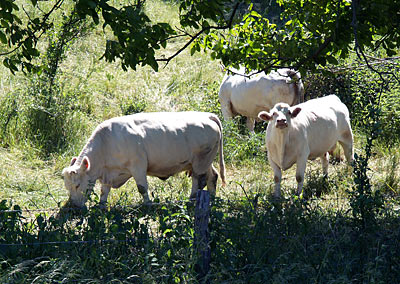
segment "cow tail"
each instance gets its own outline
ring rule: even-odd
[[[291,79],[293,81],[292,84],[294,90],[295,96],[294,100],[292,104],[293,105],[301,103],[305,102],[304,101],[304,86],[302,82],[300,72],[289,69],[287,72],[287,74]]]
[[[226,182],[225,177],[225,167],[223,149],[223,130],[222,125],[218,117],[214,115],[210,116],[211,121],[212,119],[217,124],[220,130],[219,150],[219,161],[220,175],[222,182],[222,186],[225,186]]]

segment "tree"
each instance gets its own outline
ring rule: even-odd
[[[121,65],[124,70],[128,68],[135,69],[137,65],[149,65],[157,71],[159,62],[168,62],[183,50],[189,46],[192,41],[207,30],[228,28],[228,26],[223,26],[224,14],[230,7],[230,0],[205,1],[180,1],[180,21],[183,29],[188,28],[201,29],[193,38],[170,58],[156,58],[155,51],[161,47],[165,48],[169,40],[179,37],[191,37],[185,30],[173,29],[168,23],[152,23],[142,8],[146,0],[134,0],[133,4],[119,7],[110,5],[108,0],[70,0],[73,4],[73,9],[82,21],[90,20],[97,25],[102,24],[103,29],[110,28],[115,38],[107,41],[103,58],[109,61],[121,60]],[[58,10],[67,8],[67,0],[57,0],[51,7],[46,3],[46,8],[36,0],[29,0],[35,13],[28,13],[22,5],[18,6],[14,0],[5,0],[0,2],[0,42],[4,46],[0,46],[0,55],[4,57],[3,64],[13,72],[20,70],[31,72],[38,69],[32,64],[32,60],[40,55],[37,45],[41,36],[52,29],[51,15]],[[216,22],[217,26],[210,26],[209,21]],[[22,18],[28,19],[24,22]]]
[[[361,57],[365,48],[384,47],[388,56],[394,55],[400,44],[400,17],[398,13],[400,6],[400,0],[375,0],[365,1],[353,0],[276,0],[283,12],[278,24],[252,9],[239,17],[237,11],[240,4],[250,4],[251,0],[218,0],[210,1],[188,0],[177,0],[181,27],[175,29],[166,23],[152,23],[144,11],[145,0],[134,0],[133,4],[119,7],[111,5],[108,0],[71,0],[77,14],[83,20],[91,20],[95,24],[110,28],[115,38],[107,41],[103,58],[109,61],[121,60],[121,66],[124,70],[142,65],[149,65],[156,71],[162,61],[166,64],[183,50],[190,47],[192,53],[202,50],[210,51],[212,58],[220,59],[225,66],[243,65],[252,70],[268,70],[272,68],[287,66],[312,70],[327,63],[337,64],[337,57],[346,58],[352,49],[358,51]],[[58,0],[51,6],[44,10],[38,0],[29,0],[35,13],[28,13],[22,4],[17,5],[15,0],[3,0],[0,4],[0,46],[0,53],[4,58],[2,63],[13,72],[20,70],[28,71],[37,70],[31,61],[40,55],[37,44],[41,36],[52,29],[51,16],[56,10],[65,9],[68,1]],[[166,47],[169,41],[177,37],[184,37],[190,39],[170,57],[156,57],[156,50]]]

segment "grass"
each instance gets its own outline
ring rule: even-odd
[[[0,245],[0,283],[196,283],[193,237],[193,206],[186,204],[191,189],[191,179],[183,172],[164,181],[149,177],[150,196],[159,204],[149,209],[140,207],[142,200],[133,180],[118,189],[112,189],[109,198],[110,210],[103,212],[92,206],[80,216],[57,219],[50,209],[59,207],[67,198],[60,172],[80,151],[96,125],[107,118],[142,111],[179,111],[190,110],[211,111],[221,116],[218,100],[218,90],[223,74],[218,63],[202,53],[191,57],[187,50],[157,73],[146,67],[124,72],[117,63],[100,61],[105,39],[100,31],[76,39],[68,49],[57,76],[59,91],[56,95],[65,99],[66,118],[63,129],[68,138],[65,146],[44,156],[42,150],[23,135],[29,128],[21,128],[17,135],[5,137],[0,150],[0,200],[8,200],[0,209],[40,209],[31,213],[4,213],[0,219],[0,243],[14,243],[22,245],[6,251]],[[215,283],[377,283],[398,282],[400,272],[398,255],[399,209],[400,161],[398,144],[390,148],[383,143],[374,144],[369,173],[374,192],[380,189],[385,195],[385,205],[379,214],[373,231],[363,232],[353,218],[349,196],[355,185],[351,170],[345,163],[330,164],[328,180],[322,179],[320,160],[308,161],[304,190],[309,199],[299,200],[293,196],[296,188],[295,166],[284,173],[282,183],[283,203],[272,199],[273,176],[264,151],[264,134],[262,130],[251,136],[238,117],[232,122],[223,122],[227,185],[223,187],[219,184],[211,215],[211,232],[212,264],[210,276]],[[32,98],[28,91],[34,82],[33,78],[10,74],[5,68],[0,67],[0,100],[5,107],[5,100],[15,98],[19,104],[19,115],[10,125],[20,126],[29,119],[23,112]],[[178,19],[170,16],[177,12],[177,7],[167,1],[147,1],[146,8],[154,19],[161,19],[178,26]],[[366,138],[362,132],[355,129],[355,152],[362,155]],[[22,244],[57,240],[77,243],[29,246]],[[122,240],[134,238],[135,242],[79,243],[85,240]],[[100,189],[97,184],[93,200],[97,201]],[[184,42],[178,39],[171,47],[181,46]],[[316,196],[317,190],[322,192],[321,198]],[[263,124],[256,129],[266,129]]]

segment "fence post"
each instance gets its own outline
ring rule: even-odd
[[[195,219],[195,242],[194,242],[199,258],[195,267],[195,269],[198,275],[198,279],[201,284],[204,280],[210,269],[211,253],[211,249],[209,245],[209,239],[210,235],[208,226],[209,222],[210,208],[210,195],[208,191],[203,190],[199,190],[196,196]],[[208,278],[204,283],[211,283]]]

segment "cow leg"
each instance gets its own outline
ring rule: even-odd
[[[297,194],[299,197],[302,192],[302,189],[304,181],[304,175],[307,161],[308,153],[307,154],[307,155],[298,159],[297,160],[296,165],[297,163],[296,174],[296,180],[298,184],[297,189]]]
[[[320,158],[322,166],[324,182],[326,182],[326,180],[328,176],[329,157],[329,152],[327,152],[320,157]],[[319,187],[319,189],[317,189],[316,194],[317,197],[320,197],[322,193],[322,191]]]
[[[274,174],[274,184],[275,182],[274,191],[274,197],[276,198],[280,198],[281,196],[281,183],[282,173],[280,167],[274,162],[270,159],[269,158],[269,162],[273,170]]]
[[[135,172],[137,173],[132,174],[136,182],[138,190],[143,197],[144,203],[146,204],[151,203],[148,193],[148,185],[146,173],[140,173],[142,174]]]
[[[216,196],[216,187],[218,178],[218,174],[215,168],[211,165],[207,173],[207,188],[211,195]]]
[[[254,133],[255,121],[255,119],[250,117],[247,117],[246,121],[246,125],[250,132]]]
[[[344,151],[344,154],[348,163],[352,164],[354,160],[353,145],[353,136],[351,130],[352,129],[349,129],[343,133],[339,141]]]
[[[231,103],[229,99],[221,98],[221,95],[220,97],[221,111],[223,116],[225,120],[230,120],[235,116],[232,110],[232,108]]]
[[[193,174],[192,177],[192,190],[190,198],[195,198],[198,190],[202,190],[206,185],[210,185],[209,189],[210,193],[215,193],[215,189],[216,187],[212,185],[212,182],[209,182],[209,179],[212,179],[215,169],[213,169],[212,162],[217,152],[219,143],[218,142],[214,145],[211,145],[195,156],[193,160],[192,167]]]
[[[328,175],[329,156],[329,153],[327,152],[320,157],[322,166],[323,173],[324,177],[327,177]]]
[[[106,207],[107,200],[111,187],[110,185],[102,184],[101,187],[100,202],[100,206],[104,208]]]
[[[197,173],[193,172],[192,179],[192,190],[190,195],[190,199],[195,199],[198,191],[203,189],[207,184],[207,174],[202,174],[198,175]]]
[[[139,193],[142,195],[144,203],[147,204],[151,203],[148,193],[147,171],[147,163],[142,162],[148,158],[143,155],[141,155],[138,159],[138,161],[135,166],[128,167],[131,175],[134,179],[136,183]]]
[[[142,194],[143,198],[145,204],[151,203],[148,193],[148,186],[147,179],[140,181],[136,181],[138,189],[138,191]]]

